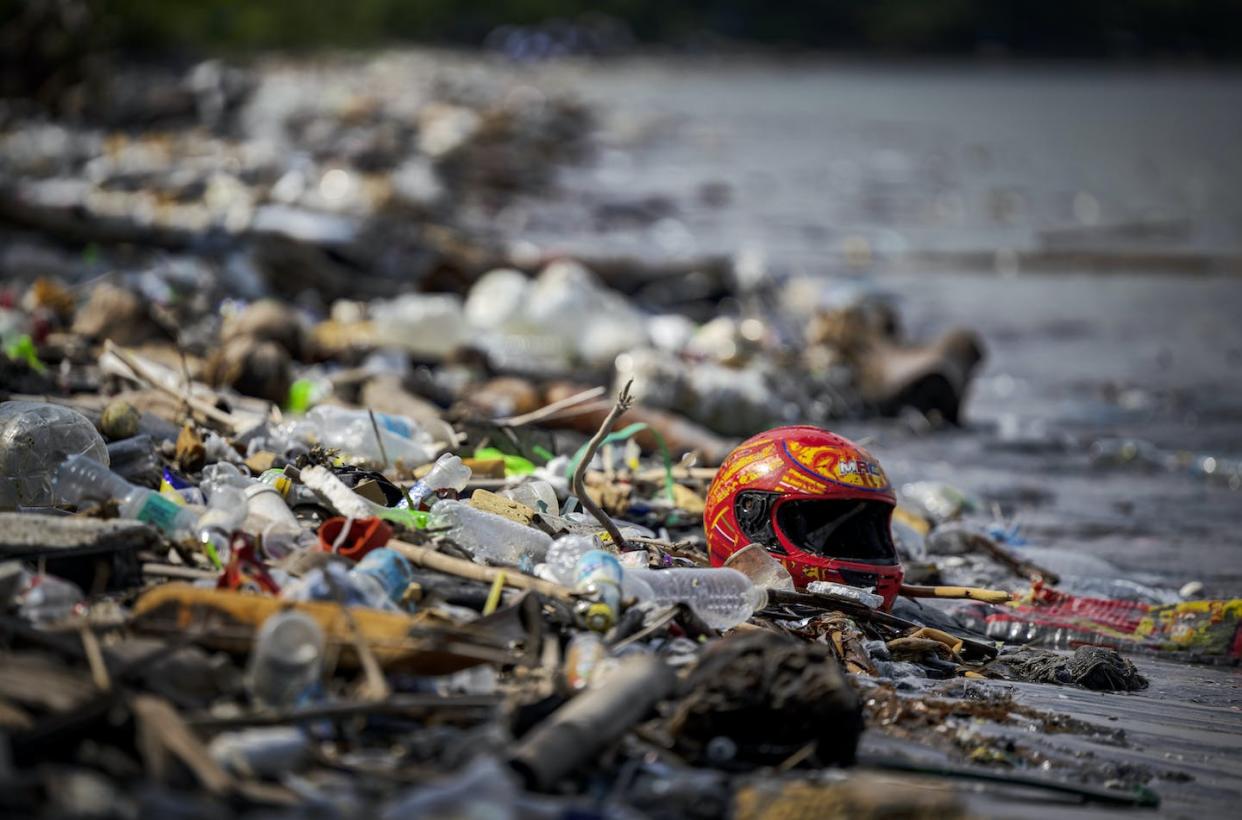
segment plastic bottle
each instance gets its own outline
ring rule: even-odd
[[[314,439],[321,446],[339,449],[349,455],[358,457],[378,466],[402,461],[408,466],[426,463],[433,454],[431,437],[423,431],[415,421],[406,417],[380,413],[374,413],[375,424],[367,411],[320,405],[312,410],[292,428],[296,436],[305,439]],[[376,439],[376,427],[383,445],[382,450]]]
[[[83,591],[76,585],[52,575],[42,574],[38,575],[28,574],[25,588],[17,597],[19,614],[32,623],[38,625],[60,621],[71,615],[84,599]]]
[[[102,465],[109,464],[108,450],[103,439],[86,417],[70,408],[48,403],[27,401],[0,402],[0,509],[13,509],[19,506],[49,506],[56,502],[52,481],[57,470],[67,457],[75,455],[85,456]]]
[[[549,482],[539,479],[530,479],[503,491],[501,495],[525,505],[539,512],[556,515],[559,509],[559,504],[555,490]]]
[[[814,581],[807,585],[807,591],[815,594],[826,595],[840,600],[854,602],[872,609],[880,607],[884,601],[884,597],[860,588],[827,581]]]
[[[580,602],[578,614],[587,628],[599,632],[607,631],[616,621],[620,611],[622,568],[614,555],[601,550],[591,550],[579,557],[574,572],[575,578],[574,591],[589,597]]]
[[[307,487],[326,498],[334,509],[347,518],[360,518],[377,517],[412,528],[426,527],[427,513],[420,511],[385,507],[361,496],[330,471],[323,467],[316,465],[300,471],[300,480]]]
[[[248,503],[244,492],[235,486],[224,485],[215,487],[208,499],[208,509],[199,517],[195,527],[195,533],[200,544],[206,545],[210,544],[222,565],[229,562],[232,534],[241,527],[248,514]]]
[[[576,632],[566,646],[563,674],[567,688],[575,693],[588,687],[601,664],[608,656],[607,648],[597,632]]]
[[[321,682],[324,647],[324,635],[316,621],[306,614],[287,609],[268,618],[259,631],[246,671],[246,684],[253,697],[263,704],[276,707],[290,706],[317,696]]]
[[[147,485],[158,481],[161,474],[161,465],[157,457],[155,443],[150,435],[142,434],[136,436],[107,444],[108,461],[111,470],[132,483]]]
[[[416,510],[426,501],[434,502],[436,491],[450,488],[458,492],[463,491],[471,476],[471,470],[458,456],[446,453],[437,460],[429,473],[409,488],[407,495],[409,499],[402,499],[395,507]]]
[[[282,587],[280,598],[287,600],[337,602],[350,607],[358,606],[389,611],[398,609],[384,583],[370,572],[356,574],[341,563],[330,563],[322,567],[314,569],[295,581]]]
[[[193,510],[180,506],[150,489],[132,485],[92,458],[84,455],[74,455],[65,460],[56,473],[56,495],[62,502],[77,505],[89,500],[97,501],[118,500],[121,517],[147,522],[175,537],[183,537],[195,533],[198,517]]]
[[[575,582],[575,573],[579,559],[590,551],[602,549],[602,544],[595,536],[580,534],[569,534],[556,539],[547,550],[545,561],[546,568],[557,582],[563,585],[572,586]]]
[[[208,745],[208,752],[216,763],[238,776],[250,778],[274,778],[301,767],[310,759],[311,739],[301,728],[288,726],[260,727],[222,733],[213,738]]]
[[[928,480],[909,483],[902,486],[900,493],[903,502],[932,520],[939,522],[951,520],[966,512],[977,510],[981,507],[981,502],[971,494],[944,482]]]
[[[552,543],[551,537],[542,532],[497,515],[480,510],[460,501],[446,500],[437,504],[430,513],[429,528],[448,528],[444,534],[475,557],[516,565],[524,561],[542,561]]]
[[[380,584],[389,600],[399,608],[402,604],[405,593],[413,578],[413,568],[408,559],[392,549],[382,547],[370,551],[349,573],[356,579],[366,576],[373,578]]]
[[[734,553],[725,561],[724,566],[742,572],[756,585],[768,589],[782,590],[791,592],[796,589],[791,575],[786,567],[769,553],[762,545],[757,543],[749,545]]]
[[[707,624],[716,629],[729,629],[745,621],[756,611],[767,605],[767,592],[756,586],[743,573],[727,568],[692,568],[688,569],[649,570],[634,569],[625,571],[625,580],[639,581],[643,585],[627,584],[627,592],[663,604],[685,603]]]

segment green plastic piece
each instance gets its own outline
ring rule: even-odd
[[[294,381],[290,386],[287,397],[285,410],[294,413],[304,413],[311,408],[314,385],[310,379],[301,378]]]
[[[39,360],[36,347],[31,337],[27,334],[23,334],[18,337],[5,348],[6,355],[12,360],[23,361],[33,370],[38,373],[46,372],[46,366]]]
[[[422,511],[413,511],[405,509],[391,508],[386,508],[382,511],[376,511],[377,517],[410,529],[426,529],[429,521],[429,513]]]
[[[477,459],[489,460],[500,459],[504,462],[506,477],[529,475],[535,471],[536,465],[526,458],[516,455],[507,454],[494,447],[483,447],[476,450],[473,456]]]

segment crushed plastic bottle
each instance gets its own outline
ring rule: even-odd
[[[547,550],[544,566],[556,582],[566,586],[572,586],[575,582],[575,573],[579,559],[590,551],[602,549],[602,543],[594,535],[570,534],[556,539]]]
[[[451,489],[460,493],[466,486],[471,476],[471,470],[458,456],[446,453],[440,456],[429,473],[409,488],[406,498],[397,503],[397,508],[418,510],[425,502],[434,502],[436,492],[443,489]]]
[[[313,699],[320,693],[325,642],[323,633],[316,621],[306,614],[292,610],[287,610],[269,617],[259,630],[246,672],[246,685],[252,696],[261,703],[278,708],[296,705]]]
[[[531,508],[539,512],[555,515],[559,508],[559,504],[556,492],[550,483],[544,480],[532,478],[502,492],[501,495]]]
[[[816,594],[826,595],[840,600],[854,602],[872,609],[880,608],[884,601],[884,597],[860,588],[827,581],[814,581],[807,585],[807,591]]]
[[[928,480],[908,483],[901,487],[900,494],[902,501],[934,521],[943,522],[956,518],[964,513],[975,511],[981,507],[981,502],[971,494],[944,482]]]
[[[28,401],[0,402],[0,510],[26,506],[49,506],[55,503],[53,479],[57,470],[67,457],[79,455],[89,458],[106,467],[109,462],[108,450],[104,440],[85,416],[69,408],[54,404]]]
[[[624,576],[626,593],[664,605],[685,603],[707,624],[716,629],[725,630],[744,622],[756,611],[767,606],[767,592],[755,585],[743,573],[727,568],[691,568],[660,570],[626,570]]]
[[[146,522],[177,538],[195,534],[199,517],[195,512],[168,499],[153,490],[131,484],[94,459],[84,455],[74,455],[67,458],[56,472],[55,489],[56,495],[62,502],[79,506],[88,501],[102,502],[112,500],[118,501],[120,516]]]
[[[355,567],[350,570],[350,575],[357,579],[363,576],[375,579],[383,589],[389,601],[397,607],[402,606],[405,593],[413,579],[413,568],[409,560],[392,549],[382,547],[370,551]]]
[[[432,509],[428,527],[434,529],[446,528],[445,535],[476,558],[517,565],[527,561],[532,562],[543,561],[552,542],[551,537],[540,531],[494,514],[477,509],[464,502],[447,500],[439,503]]]
[[[284,586],[279,596],[285,600],[338,602],[346,606],[394,611],[398,608],[384,583],[371,572],[356,573],[340,563],[329,563],[322,567],[314,569],[295,581]]]
[[[765,588],[792,592],[796,588],[789,570],[760,544],[751,544],[733,553],[723,566],[739,571],[745,575],[756,585]]]
[[[23,590],[17,595],[18,613],[26,620],[37,625],[58,622],[72,615],[83,602],[85,597],[81,589],[75,584],[52,575],[42,574],[24,573],[26,577]]]
[[[333,406],[320,406],[313,409],[302,418],[281,427],[278,435],[294,441],[338,449],[347,455],[359,458],[375,466],[391,465],[401,461],[408,467],[424,464],[434,456],[435,448],[431,438],[415,421],[406,417],[374,412],[375,424],[372,424],[371,414],[364,410],[355,410]],[[378,427],[380,440],[375,438]]]

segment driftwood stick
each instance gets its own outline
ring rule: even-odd
[[[235,433],[240,431],[241,423],[230,414],[220,410],[211,404],[189,393],[190,387],[187,383],[185,393],[180,393],[164,385],[160,379],[149,372],[143,363],[121,347],[113,344],[111,340],[105,340],[105,351],[111,353],[125,365],[132,373],[132,378],[172,397],[188,405],[203,416]]]
[[[900,594],[913,598],[967,599],[996,604],[1002,604],[1012,599],[1010,593],[1004,591],[972,587],[950,586],[923,586],[902,584],[900,588]]]
[[[595,517],[609,534],[614,545],[619,549],[623,547],[625,543],[616,524],[586,493],[584,479],[588,466],[600,445],[610,432],[619,416],[630,408],[633,400],[630,392],[632,379],[625,384],[612,409],[602,422],[598,430],[588,443],[587,448],[574,472],[572,485],[575,493],[583,507]]]
[[[497,420],[493,423],[499,426],[517,427],[546,419],[558,415],[561,411],[595,399],[601,396],[606,391],[602,385],[551,403],[539,409],[520,415]]]
[[[431,549],[394,539],[389,541],[386,546],[401,554],[416,565],[466,579],[486,583],[494,583],[497,577],[502,575],[504,585],[512,588],[535,591],[547,596],[567,601],[572,599],[572,592],[569,588],[512,570],[503,570],[474,563],[470,561],[443,554]]]

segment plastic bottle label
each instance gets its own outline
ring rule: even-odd
[[[413,429],[408,423],[400,418],[377,412],[376,416],[379,426],[395,434],[404,438],[413,438]]]
[[[147,497],[137,515],[138,520],[149,523],[166,532],[172,533],[177,527],[177,520],[181,512],[182,508],[174,502],[152,491]]]

